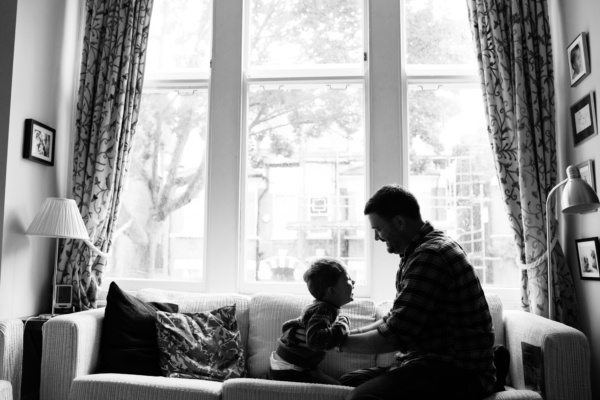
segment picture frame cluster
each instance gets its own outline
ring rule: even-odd
[[[596,108],[596,95],[595,90],[591,90],[573,104],[570,108],[571,122],[574,146],[577,146],[598,134],[598,128]],[[582,82],[591,72],[588,35],[586,32],[581,32],[567,48],[567,58],[570,84],[573,88]],[[600,280],[600,241],[598,237],[575,239],[575,244],[580,275],[582,280]],[[593,159],[589,159],[577,165],[582,179],[596,192],[596,180]]]
[[[576,102],[570,108],[571,121],[574,146],[577,146],[598,133],[598,129],[596,109],[596,95],[594,89],[585,95]],[[591,73],[591,69],[589,51],[589,41],[587,32],[580,32],[567,48],[567,59],[570,83],[571,87],[575,87]]]

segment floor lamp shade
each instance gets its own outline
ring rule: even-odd
[[[567,178],[558,184],[549,192],[546,202],[546,212],[547,246],[546,252],[548,283],[548,303],[549,319],[554,319],[554,307],[552,263],[551,260],[552,251],[550,225],[550,209],[549,205],[553,194],[559,187],[564,186],[561,198],[561,209],[563,213],[570,214],[579,214],[599,209],[600,207],[600,200],[592,187],[587,182],[582,179],[578,168],[570,165],[567,169]]]
[[[581,179],[578,168],[570,165],[567,169],[567,174],[568,178],[562,193],[561,201],[562,213],[574,214],[592,211],[600,208],[600,201],[597,195],[591,186]]]
[[[61,238],[68,238],[90,240],[89,234],[74,200],[63,198],[47,198],[43,204],[41,209],[36,216],[26,232],[27,235],[34,235]]]

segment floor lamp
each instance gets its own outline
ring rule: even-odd
[[[550,236],[551,232],[550,223],[550,210],[549,206],[552,195],[559,187],[565,185],[561,199],[562,212],[568,214],[579,214],[595,210],[600,208],[600,200],[592,187],[582,179],[578,168],[574,166],[569,166],[566,171],[567,173],[567,178],[555,186],[548,194],[546,204],[547,249],[547,257],[548,289],[549,319],[554,320],[553,282],[551,257],[552,249],[550,246],[551,241]]]
[[[56,238],[54,270],[53,279],[52,305],[51,316],[54,316],[56,301],[56,280],[59,252],[59,239],[63,238],[68,239],[79,239],[84,240],[91,249],[101,255],[106,256],[106,254],[97,249],[91,242],[88,232],[80,213],[74,200],[63,198],[47,198],[43,204],[42,207],[25,233],[27,235],[35,235]]]

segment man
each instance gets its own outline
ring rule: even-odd
[[[493,353],[494,335],[489,309],[479,281],[463,250],[458,243],[422,220],[418,202],[412,194],[399,185],[387,185],[378,190],[366,204],[364,212],[368,217],[376,239],[385,243],[389,253],[399,254],[401,261],[396,277],[396,297],[389,313],[382,319],[369,326],[354,330],[339,350],[344,352],[372,354],[396,351],[397,364],[387,368],[377,367],[353,372],[340,377],[342,384],[356,387],[347,398],[352,400],[361,399],[480,399],[492,393],[496,378]]]

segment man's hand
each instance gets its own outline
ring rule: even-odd
[[[305,329],[301,328],[299,328],[294,331],[294,335],[297,341],[298,341],[297,345],[304,348],[308,348],[307,344],[306,343],[306,333]]]

